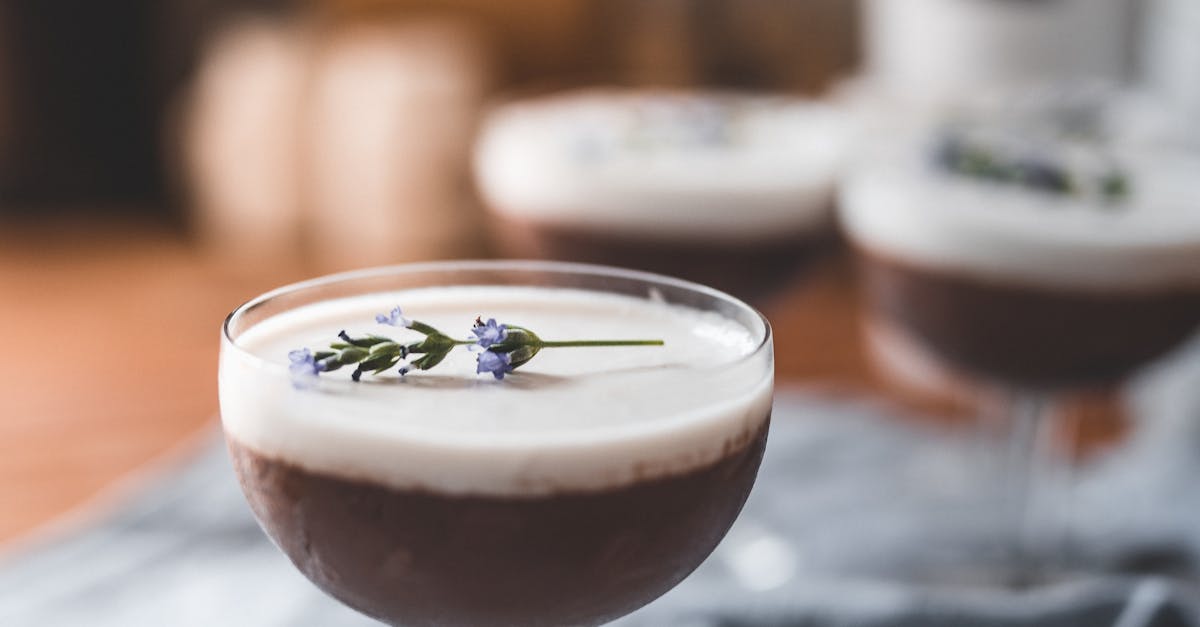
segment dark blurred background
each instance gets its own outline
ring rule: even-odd
[[[87,2],[83,0],[8,0],[0,6],[0,213],[9,218],[33,219],[62,212],[131,213],[186,223],[185,171],[178,169],[180,110],[206,59],[220,53],[221,35],[249,22],[309,33],[306,53],[314,53],[334,30],[355,25],[449,22],[460,28],[444,46],[482,47],[488,93],[514,89],[593,83],[633,85],[708,85],[817,92],[855,64],[854,3],[837,0],[774,2],[762,0],[530,0],[503,4],[489,1],[330,0],[325,2],[205,0]]]

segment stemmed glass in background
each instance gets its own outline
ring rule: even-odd
[[[737,91],[593,88],[512,100],[493,108],[486,118],[475,152],[475,176],[495,230],[498,252],[513,258],[540,258],[608,264],[659,272],[705,283],[758,303],[784,289],[832,239],[832,206],[835,187],[849,148],[851,125],[845,114],[830,106],[792,96]]]
[[[1071,563],[1068,534],[1072,462],[1056,443],[1070,425],[1056,423],[1055,403],[1063,394],[1116,386],[1187,339],[1200,324],[1200,222],[1186,192],[1186,181],[1200,174],[1194,154],[1107,142],[1113,139],[1095,130],[1097,110],[1070,108],[1017,119],[991,118],[979,128],[952,122],[897,140],[867,161],[848,182],[842,195],[842,219],[858,256],[867,306],[872,313],[978,383],[984,391],[985,425],[1003,435],[999,523],[1003,530],[1000,578],[1014,584],[1056,577],[1079,566]]]

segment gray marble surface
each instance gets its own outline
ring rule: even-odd
[[[980,565],[995,565],[1004,520],[987,501],[991,457],[976,439],[932,431],[916,423],[884,418],[886,408],[865,402],[787,391],[779,393],[768,449],[756,488],[741,518],[716,552],[692,577],[660,599],[616,624],[628,627],[675,625],[686,627],[882,627],[925,626],[1170,627],[1200,625],[1200,590],[1188,579],[1200,548],[1200,435],[1200,411],[1177,399],[1158,408],[1166,390],[1188,392],[1197,379],[1175,376],[1138,392],[1139,403],[1160,415],[1122,448],[1082,469],[1075,480],[1069,529],[1070,565],[1082,571],[1123,564],[1166,563],[1183,577],[1079,573],[1058,583],[1016,590],[988,585],[990,571]],[[377,624],[339,605],[311,586],[263,536],[242,499],[217,433],[197,453],[166,468],[105,515],[0,553],[0,626],[159,626],[345,627]],[[933,578],[954,580],[949,586],[920,584]]]

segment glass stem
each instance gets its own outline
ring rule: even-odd
[[[1045,534],[1053,525],[1045,516],[1055,505],[1046,500],[1047,492],[1060,474],[1055,468],[1062,462],[1055,450],[1052,402],[1045,393],[1017,389],[1010,394],[1007,405],[1008,439],[1001,471],[1003,520],[1007,558],[1012,585],[1023,586],[1035,583],[1047,574],[1046,552],[1046,539],[1056,545],[1057,539]]]

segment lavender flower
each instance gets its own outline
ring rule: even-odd
[[[288,354],[290,364],[289,368],[294,386],[299,389],[315,387],[319,373],[334,371],[347,366],[355,366],[350,378],[357,383],[364,374],[377,375],[393,368],[402,377],[415,370],[428,370],[438,365],[458,346],[468,346],[470,350],[477,353],[477,374],[491,374],[498,380],[527,363],[544,348],[615,346],[663,346],[663,340],[588,340],[544,341],[528,328],[497,323],[494,318],[484,322],[477,317],[472,332],[475,339],[457,340],[423,322],[403,317],[401,307],[395,307],[389,313],[376,315],[376,322],[406,328],[425,337],[403,344],[385,336],[373,335],[354,337],[344,330],[337,334],[338,341],[330,343],[327,350],[313,352],[306,348],[292,351]],[[404,361],[413,355],[418,356],[411,361]]]
[[[403,316],[401,307],[397,306],[392,309],[386,314],[377,314],[375,317],[377,323],[391,326],[407,328],[413,324],[411,320]]]
[[[469,350],[476,352],[482,351],[487,349],[495,344],[502,342],[506,339],[508,334],[507,325],[502,324],[498,324],[494,318],[489,319],[486,324],[477,318],[475,326],[471,329],[476,338],[475,342],[469,346]]]
[[[512,372],[513,368],[510,355],[505,353],[499,353],[488,350],[485,350],[478,355],[477,362],[477,374],[489,373],[493,374],[496,379],[502,380],[506,374]]]
[[[949,132],[933,146],[933,160],[939,167],[954,174],[1009,185],[1021,186],[1029,190],[1060,195],[1082,195],[1097,196],[1106,201],[1120,200],[1128,196],[1128,180],[1125,174],[1117,170],[1099,173],[1091,169],[1084,170],[1037,153],[1019,153],[1003,150],[980,141],[971,141],[957,132]]]
[[[289,371],[293,386],[298,389],[308,389],[316,386],[318,375],[323,369],[323,365],[316,360],[312,352],[307,348],[290,351],[288,357],[290,362]]]

